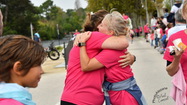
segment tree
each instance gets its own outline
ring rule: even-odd
[[[164,2],[165,8],[169,9],[167,10],[170,11],[171,9],[171,0],[165,0]]]
[[[38,18],[36,14],[38,14],[38,12],[30,1],[31,0],[1,0],[3,4],[7,5],[5,6],[7,7],[1,10],[6,12],[2,14],[5,16],[6,25],[4,25],[4,31],[3,35],[8,34],[19,34],[23,35],[31,37],[30,36],[30,23],[31,23],[36,27],[38,26],[38,22],[37,24]],[[8,12],[7,13],[7,9],[5,9],[8,8]],[[7,21],[6,19],[7,17]]]
[[[75,10],[78,10],[81,6],[80,1],[79,0],[75,0]]]
[[[156,0],[155,3],[157,11],[157,16],[159,17],[164,15],[162,7],[163,7],[163,0]]]

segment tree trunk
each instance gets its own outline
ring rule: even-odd
[[[149,13],[149,25],[151,28],[151,19],[153,14],[151,13]]]
[[[5,16],[4,25],[5,27],[7,23],[8,11],[8,2],[6,5]]]
[[[144,30],[145,20],[141,18],[143,17],[141,15],[140,18],[140,24],[142,28],[142,36],[146,35],[144,34]]]
[[[133,17],[132,15],[132,21],[133,29],[137,28],[138,26],[137,21],[138,19],[137,14],[133,13],[132,12]]]
[[[3,21],[2,20],[3,16],[1,10],[0,11],[0,38],[2,36],[3,30]]]
[[[160,17],[164,15],[163,8],[162,7],[162,3],[157,3],[156,5],[157,13],[157,17]]]

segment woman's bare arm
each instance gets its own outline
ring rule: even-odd
[[[183,51],[181,46],[181,50],[179,52],[175,47],[175,55],[173,56],[174,58],[171,64],[166,67],[166,70],[170,76],[172,76],[176,74],[179,68],[179,64],[183,53],[184,53],[184,49]]]
[[[99,69],[103,67],[105,66],[102,64],[95,58],[90,59],[87,54],[86,49],[86,48],[87,47],[83,46],[81,47],[80,48],[80,53],[81,67],[82,71],[90,71]]]
[[[101,49],[109,49],[122,50],[126,49],[129,45],[128,41],[126,37],[127,36],[113,36],[111,37],[106,39],[103,43],[101,47],[103,48]]]
[[[126,49],[129,45],[128,41],[126,37],[127,36],[111,36],[111,37],[106,39],[103,43],[101,47],[103,49],[111,49],[118,50],[122,50]],[[74,44],[74,46],[77,46],[80,41],[82,35],[80,34],[78,34],[75,39]]]
[[[86,49],[86,47],[85,46],[81,46],[80,49],[80,53],[81,67],[82,71],[89,71],[96,70],[103,67],[105,66],[102,64],[95,58],[90,59],[87,54]],[[80,41],[81,42],[85,43],[90,37],[91,33],[83,33],[81,38]]]

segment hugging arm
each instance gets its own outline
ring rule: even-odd
[[[109,49],[122,50],[126,49],[129,45],[128,41],[126,37],[127,36],[111,36],[110,38],[106,39],[103,43],[101,47],[103,49]]]
[[[86,49],[86,47],[85,46],[81,46],[80,49],[80,53],[81,67],[82,71],[89,71],[96,70],[103,67],[105,66],[102,64],[95,58],[90,59],[87,54]],[[81,42],[86,42],[89,38],[91,34],[91,32],[89,33],[83,33],[81,38],[80,41]]]
[[[111,36],[110,38],[106,39],[103,43],[101,47],[104,49],[108,49],[123,50],[127,48],[129,44],[127,38],[124,36]],[[118,61],[120,62],[118,63],[122,63],[119,65],[123,67],[121,68],[127,67],[125,66],[131,65],[133,64],[136,58],[135,56],[128,52],[125,52],[125,55],[119,57],[123,59]],[[74,45],[75,47],[77,43],[78,45],[78,42],[85,42],[90,38],[84,39],[85,38],[89,36],[85,34],[80,35],[82,34],[79,34],[77,38],[76,36],[76,42],[75,40]],[[91,64],[93,63],[89,62],[89,60],[85,61],[87,62],[82,63],[82,61],[87,59],[88,58],[90,57],[87,57],[87,58],[81,60],[81,65],[83,66],[81,66],[83,70],[86,69],[86,70],[90,70],[90,68],[94,69],[93,68],[98,66],[90,67],[93,65],[88,66],[86,65]],[[84,47],[79,49],[82,51],[79,52],[81,52],[80,55],[81,53],[80,57],[88,56],[86,52],[86,50],[83,50],[81,49],[84,49]],[[98,64],[99,62],[102,66],[102,64],[94,58],[93,59],[94,64],[96,60]],[[96,63],[95,65],[97,65]],[[104,67],[103,65],[102,67]],[[90,33],[91,35],[91,32]]]
[[[101,47],[104,49],[109,49],[122,50],[126,49],[129,45],[128,41],[126,37],[127,36],[113,36],[109,38],[104,41]],[[135,61],[136,57],[129,52],[127,51],[126,50],[125,55],[119,57],[122,58],[122,59],[117,62],[122,63],[119,65],[123,67],[121,68],[127,67],[125,66],[132,65]]]
[[[81,46],[83,47],[80,47],[80,53],[81,67],[82,71],[90,71],[99,69],[103,67],[105,66],[99,62],[95,57],[91,59],[89,58],[86,51],[86,47],[85,46]]]
[[[127,67],[125,66],[131,65],[136,61],[136,57],[129,52],[127,51],[124,53],[126,54],[119,57],[122,58],[122,59],[118,61],[120,64],[121,67],[122,65],[122,68]]]
[[[126,37],[127,36],[112,36],[108,38],[103,42],[103,43],[101,47],[103,49],[111,49],[118,50],[122,50],[126,49],[129,45],[128,41]],[[79,42],[82,42],[80,40],[82,39],[80,38],[85,36],[82,34],[78,34],[75,39],[74,44],[74,46],[77,46]]]

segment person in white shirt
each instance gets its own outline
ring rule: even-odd
[[[160,25],[156,26],[158,27],[156,31],[155,46],[155,48],[158,47],[158,42],[160,46],[160,42],[159,41],[162,37],[161,29]]]
[[[156,27],[156,23],[157,21],[153,15],[151,21],[151,26],[154,31]]]
[[[179,31],[186,29],[186,21],[182,16],[181,9],[180,9],[176,12],[175,17],[175,21],[176,25],[169,30],[168,33],[168,38],[173,34]]]
[[[176,3],[173,5],[170,12],[172,13],[176,13],[178,10],[178,9],[182,7],[182,5],[181,0],[175,0]]]
[[[182,5],[181,0],[175,0],[176,3],[171,7],[170,15],[173,14],[171,15],[175,15],[175,13],[179,10],[177,9],[182,8],[183,4]],[[172,19],[172,22],[175,27],[175,21],[176,20]]]

